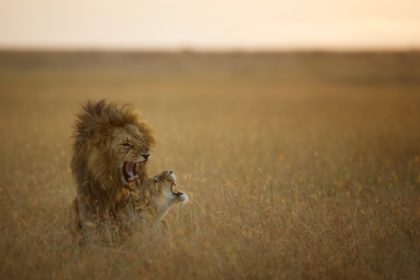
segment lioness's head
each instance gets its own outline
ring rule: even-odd
[[[189,199],[187,194],[176,189],[176,177],[174,172],[170,171],[165,171],[160,174],[153,177],[153,183],[151,182],[148,184],[153,184],[153,190],[151,193],[150,202],[151,206],[155,209],[158,215],[158,218],[162,218],[170,209],[174,205],[178,203],[186,203]]]
[[[153,134],[151,128],[138,115],[130,106],[111,103],[107,103],[103,100],[96,102],[89,102],[84,106],[82,111],[78,116],[75,128],[75,140],[73,148],[74,152],[72,162],[72,170],[80,186],[85,186],[94,192],[99,189],[112,189],[116,186],[129,184],[139,178],[143,179],[147,177],[146,170],[146,164],[150,158],[150,151],[154,144]]]

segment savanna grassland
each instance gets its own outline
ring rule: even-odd
[[[0,59],[0,279],[361,279],[418,279],[420,270],[420,53],[361,54],[295,53],[253,53],[205,54],[190,53],[34,53],[2,52]],[[154,127],[158,142],[149,166],[150,175],[171,168],[177,173],[178,187],[189,193],[191,202],[174,208],[167,216],[168,230],[166,236],[142,238],[138,236],[119,247],[93,245],[82,251],[72,244],[67,227],[69,206],[76,192],[70,169],[72,124],[82,102],[101,98],[132,103]]]

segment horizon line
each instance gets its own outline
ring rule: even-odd
[[[420,51],[420,46],[408,46],[404,47],[390,46],[381,46],[383,47],[374,46],[354,47],[350,46],[346,47],[318,46],[314,46],[278,47],[196,47],[191,46],[169,47],[141,47],[119,46],[34,46],[4,46],[0,45],[0,52],[95,52],[99,53],[116,52],[141,52],[150,53],[154,52],[169,53],[261,53],[292,52],[356,52],[416,52]]]

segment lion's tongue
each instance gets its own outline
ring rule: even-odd
[[[135,167],[135,164],[132,162],[128,162],[125,167],[126,171],[129,176],[129,179],[134,179],[135,177],[134,171]]]

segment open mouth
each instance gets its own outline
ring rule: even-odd
[[[137,170],[137,163],[128,161],[129,162],[124,162],[122,169],[122,171],[124,178],[127,182],[131,182],[135,180],[139,177]]]
[[[176,189],[176,184],[173,184],[171,187],[172,196],[173,195],[175,196],[177,201],[183,203],[189,202],[188,201],[189,199],[187,194]]]
[[[176,184],[172,184],[171,189],[172,194],[176,196],[179,196],[184,194],[184,193],[176,189]]]

